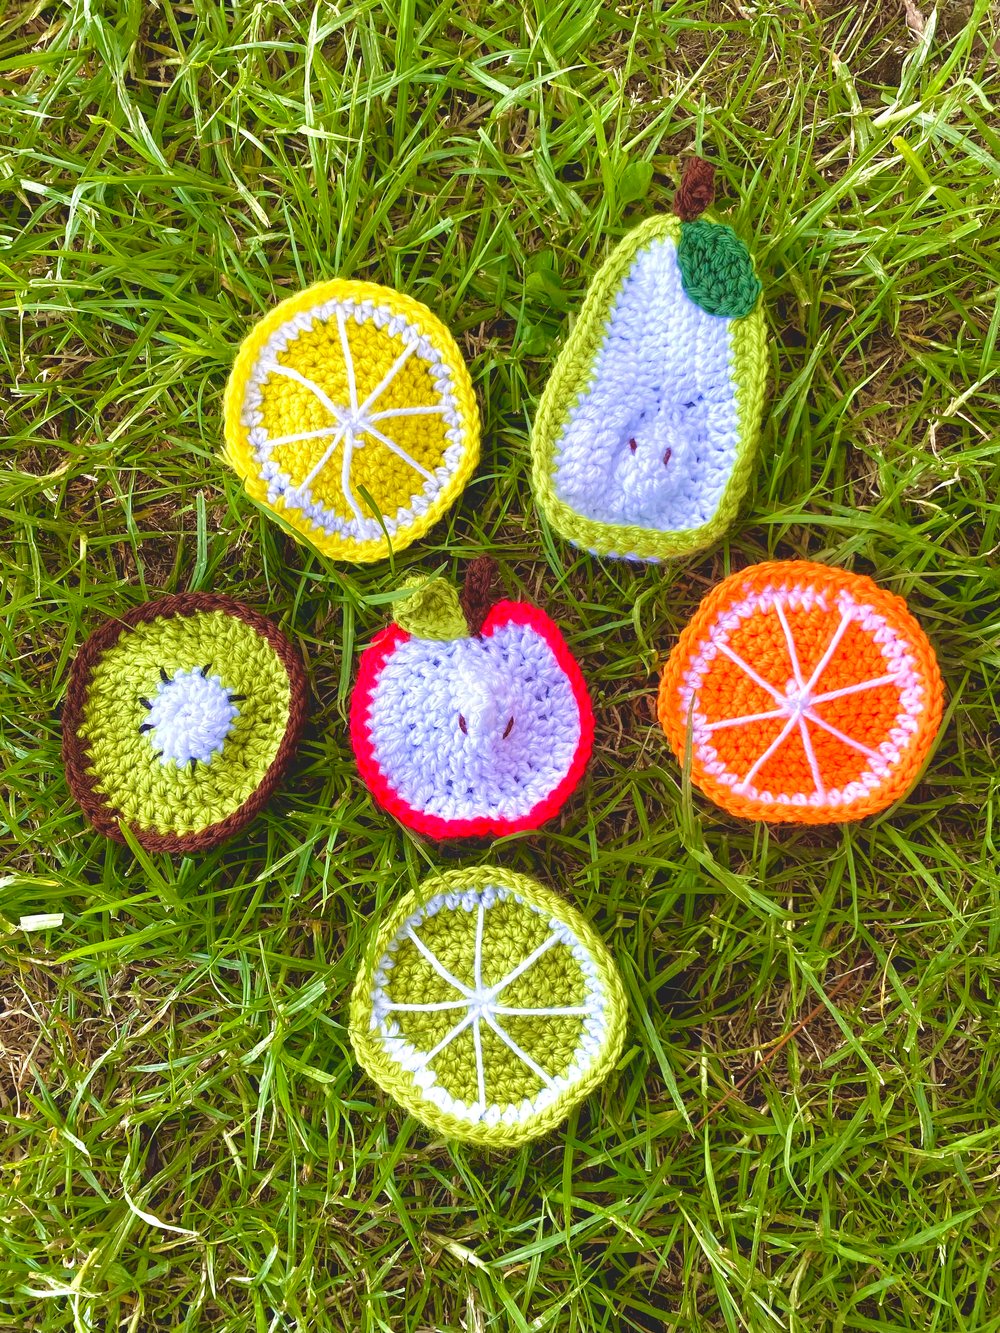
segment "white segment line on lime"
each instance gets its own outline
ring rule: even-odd
[[[529,1007],[497,1005],[492,1008],[492,1013],[513,1016],[585,1016],[590,1012],[586,1006],[569,1006]]]
[[[494,985],[487,987],[482,983],[482,960],[485,905],[480,901],[477,910],[474,967],[475,988],[471,989],[454,976],[413,929],[408,926],[404,934],[443,980],[460,993],[462,999],[424,1003],[386,1002],[384,1007],[387,1012],[429,1012],[466,1007],[468,1012],[427,1052],[422,1054],[422,1063],[425,1067],[471,1025],[476,1059],[477,1090],[480,1105],[485,1106],[485,1071],[483,1063],[481,1023],[485,1022],[519,1059],[551,1089],[556,1082],[536,1061],[517,1044],[496,1020],[497,1013],[515,1016],[588,1016],[587,1006],[518,1007],[495,1004],[497,997],[560,940],[555,933],[549,934],[536,948]]]
[[[529,1054],[525,1052],[495,1020],[491,1012],[484,1012],[483,1017],[486,1023],[494,1032],[509,1048],[543,1083],[546,1087],[551,1088],[555,1086],[555,1081]]]
[[[486,1104],[485,1071],[482,1048],[481,1019],[478,1011],[473,1026],[473,1035],[476,1064],[478,1104],[484,1108]],[[474,984],[477,992],[481,992],[483,987],[482,976],[482,959],[485,916],[485,906],[481,898],[477,910],[474,962]]]
[[[406,936],[437,972],[439,976],[468,999],[472,997],[475,992],[458,980],[440,961],[421,938],[415,932],[411,926],[406,929]]]
[[[485,904],[480,899],[477,909],[477,918],[474,967],[474,983],[477,990],[482,989],[482,952],[485,917]]]
[[[485,1110],[486,1102],[485,1070],[482,1047],[481,1024],[480,1017],[477,1015],[473,1023],[473,1038],[476,1064],[477,1086],[477,1106]]]
[[[425,1065],[430,1063],[437,1055],[449,1045],[468,1027],[476,1022],[476,1015],[474,1010],[470,1009],[466,1014],[434,1047],[431,1051],[427,1052],[424,1061]]]

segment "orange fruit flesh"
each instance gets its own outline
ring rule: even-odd
[[[930,645],[902,601],[863,577],[804,562],[771,562],[730,577],[709,594],[678,642],[664,671],[659,700],[660,721],[678,757],[683,759],[687,738],[687,718],[682,695],[685,683],[701,670],[691,709],[694,744],[692,780],[727,810],[756,818],[826,822],[860,817],[893,802],[911,784],[937,730],[941,709],[941,681]],[[886,623],[876,636],[856,619],[842,625],[845,592],[851,604],[863,606]],[[912,669],[901,684],[883,678],[897,671],[882,647],[903,640]],[[776,604],[740,619],[735,609],[749,597],[773,591]],[[853,784],[864,784],[865,794],[826,801],[826,793],[842,793]],[[804,711],[796,715],[787,700],[806,695]],[[913,688],[923,692],[923,704],[913,719]],[[803,600],[797,590],[811,587],[817,597]],[[903,693],[910,701],[910,715],[904,710]]]
[[[712,721],[776,711],[776,700],[722,653],[713,662],[700,694],[701,709]],[[886,737],[898,714],[898,692],[891,683],[866,691],[864,717],[860,719],[856,694],[815,705],[815,712],[834,727],[874,751]],[[819,693],[831,692],[886,674],[886,663],[870,636],[851,624],[821,676]],[[754,623],[740,625],[728,641],[735,652],[767,680],[785,689],[795,678],[791,659],[777,617],[768,617],[778,631],[778,637],[765,635]],[[728,772],[746,773],[786,727],[787,718],[774,717],[714,731],[713,744]],[[798,726],[779,749],[757,769],[755,786],[763,790],[791,795],[813,791],[814,779]],[[817,726],[810,738],[825,786],[839,788],[859,779],[870,763],[868,756]],[[795,640],[801,675],[808,681],[820,660],[831,633],[828,612],[788,610],[785,614]]]

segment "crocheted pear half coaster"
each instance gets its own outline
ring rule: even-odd
[[[933,649],[903,601],[866,578],[841,569],[799,561],[763,563],[727,578],[706,597],[670,655],[661,677],[657,715],[678,760],[684,765],[689,743],[692,782],[724,809],[750,819],[817,824],[852,821],[882,810],[905,795],[916,781],[941,722],[943,686]]]
[[[687,172],[674,205],[679,215],[651,217],[628,235],[599,270],[541,398],[531,439],[533,491],[540,508],[556,532],[595,555],[654,561],[695,552],[719,539],[734,519],[748,483],[758,439],[766,379],[766,339],[759,284],[747,248],[727,225],[693,217],[710,199],[711,167],[695,158],[696,170]]]
[[[63,714],[63,758],[71,791],[96,829],[122,842],[121,824],[125,824],[144,848],[167,851],[201,850],[218,844],[247,825],[270,797],[293,756],[306,720],[307,686],[302,661],[296,649],[273,622],[226,596],[196,593],[169,596],[138,606],[101,625],[82,646],[73,664]]]
[[[418,894],[408,893],[380,928],[357,977],[351,1000],[350,1037],[359,1062],[380,1087],[425,1124],[447,1136],[505,1149],[552,1130],[611,1073],[623,1049],[627,1003],[614,963],[598,935],[572,906],[528,877],[491,867],[448,873],[425,880]]]
[[[397,605],[397,621],[378,634],[363,654],[351,705],[351,738],[360,773],[380,804],[407,826],[436,839],[497,835],[535,829],[557,814],[582,777],[592,749],[594,718],[584,679],[555,623],[541,609],[524,602],[501,601],[488,610],[467,605],[473,624],[450,584],[435,578]]]
[[[282,302],[258,323],[238,352],[225,395],[226,457],[244,480],[247,492],[330,558],[368,563],[399,551],[427,532],[461,493],[478,461],[480,428],[477,403],[466,366],[451,334],[426,306],[392,289],[369,283],[336,279],[310,288]]]

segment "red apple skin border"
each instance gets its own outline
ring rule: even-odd
[[[525,602],[500,601],[491,608],[479,634],[484,637],[507,624],[516,623],[530,627],[544,639],[569,681],[580,718],[580,739],[568,772],[552,792],[524,815],[512,821],[484,816],[473,819],[449,820],[417,810],[402,799],[389,784],[377,761],[367,725],[369,706],[382,669],[390,655],[413,636],[394,623],[378,633],[361,657],[350,712],[350,735],[360,774],[381,806],[406,826],[438,841],[468,837],[501,836],[538,829],[557,814],[582,778],[593,750],[594,713],[582,672],[554,622],[540,608]]]

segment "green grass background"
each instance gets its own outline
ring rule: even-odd
[[[22,1330],[389,1331],[998,1330],[1000,881],[997,874],[1000,459],[996,384],[1000,247],[997,23],[987,0],[963,4],[665,0],[325,4],[10,0],[0,8],[0,202],[3,838],[0,950],[0,1328]],[[540,601],[562,624],[594,691],[599,742],[588,780],[555,826],[466,855],[536,874],[581,905],[616,954],[630,996],[630,1037],[616,1077],[555,1135],[507,1156],[449,1146],[392,1109],[351,1061],[345,1025],[349,986],[371,923],[444,857],[380,816],[357,780],[347,744],[346,707],[358,650],[384,622],[393,579],[416,569],[454,571],[483,550],[501,559],[505,589]],[[722,211],[750,242],[766,286],[772,386],[755,486],[728,543],[700,558],[649,570],[591,561],[545,531],[526,485],[528,426],[555,354],[596,266],[631,224],[668,205],[681,158],[696,149],[718,161]],[[809,557],[866,571],[909,599],[937,649],[949,691],[945,726],[925,776],[906,804],[858,827],[770,830],[730,820],[684,789],[653,718],[655,671],[704,591],[730,568],[772,556]],[[236,343],[281,295],[334,273],[379,280],[425,300],[457,333],[474,375],[485,427],[484,462],[459,507],[391,568],[333,567],[295,544],[248,503],[219,460],[221,395]],[[306,651],[316,705],[299,765],[266,815],[222,850],[176,860],[112,846],[86,827],[60,772],[58,711],[74,650],[103,617],[163,591],[199,588],[241,595],[294,630]],[[25,931],[22,917],[61,912],[59,927]]]

